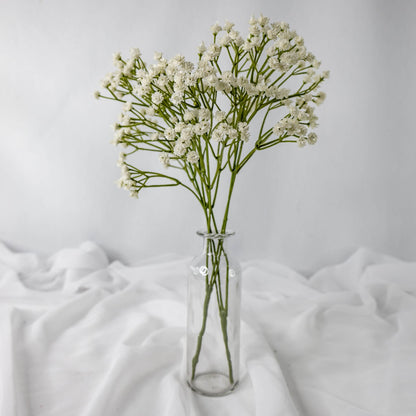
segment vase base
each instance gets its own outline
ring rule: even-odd
[[[224,396],[229,394],[235,390],[238,386],[238,380],[231,385],[228,375],[220,373],[211,372],[209,373],[203,373],[198,375],[192,380],[188,380],[187,382],[189,386],[193,391],[197,393],[205,396],[216,397]]]

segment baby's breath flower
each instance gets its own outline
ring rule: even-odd
[[[300,36],[296,36],[294,39],[294,41],[297,45],[302,46],[304,45],[304,39]]]
[[[221,51],[221,47],[217,44],[213,43],[215,44],[211,44],[203,56],[203,59],[208,61],[212,61],[219,56]]]
[[[196,115],[194,111],[192,110],[186,110],[184,114],[184,121],[188,122],[194,120],[196,117]]]
[[[284,132],[284,128],[281,121],[278,122],[278,123],[274,125],[273,130],[272,130],[275,135],[278,136],[282,135]]]
[[[100,97],[100,92],[99,91],[95,91],[94,93],[94,97],[95,99],[99,99]]]
[[[248,40],[246,40],[243,45],[243,49],[245,52],[249,52],[252,49],[254,49],[254,45]]]
[[[290,48],[291,46],[289,40],[284,38],[282,38],[276,42],[276,47],[281,50],[286,50]]]
[[[201,136],[209,132],[210,128],[210,124],[209,120],[201,120],[200,122],[195,124],[194,127],[194,133],[199,136]]]
[[[212,74],[208,76],[204,79],[204,84],[205,84],[210,87],[211,87],[215,86],[218,80],[218,78],[213,74]]]
[[[138,59],[141,55],[141,53],[139,49],[137,48],[132,48],[130,51],[130,57],[133,61],[134,60]]]
[[[197,164],[199,160],[199,156],[197,152],[192,150],[193,151],[189,151],[187,155],[187,161],[192,164]]]
[[[240,37],[240,33],[234,29],[229,32],[229,34],[230,38],[234,41]]]
[[[174,149],[174,154],[177,156],[181,157],[185,155],[187,148],[187,146],[183,143],[179,141],[175,144]]]
[[[218,79],[216,83],[215,84],[215,90],[219,92],[224,92],[229,93],[231,90],[231,88],[229,84],[223,81]]]
[[[317,136],[315,132],[311,132],[307,137],[307,142],[311,145],[315,144],[317,141]]]
[[[159,77],[155,82],[155,83],[159,88],[164,89],[166,88],[169,82],[169,81],[165,74],[164,76],[163,74],[159,76]]]
[[[162,152],[159,156],[159,160],[165,168],[168,168],[169,166],[170,161],[170,157],[168,153],[164,152]]]
[[[119,178],[116,183],[118,184],[116,185],[120,188],[123,188],[124,186],[124,180],[121,178]]]
[[[290,39],[291,40],[296,39],[294,38],[298,37],[298,35],[296,31],[294,30],[288,30],[288,35]]]
[[[316,94],[315,97],[314,102],[318,105],[322,104],[324,101],[326,97],[326,95],[325,93],[321,91],[322,92],[318,92],[317,96]]]
[[[280,22],[279,25],[282,31],[287,31],[289,28],[289,24],[286,22]]]
[[[265,80],[266,79],[260,79],[256,86],[257,90],[260,92],[265,92],[268,88],[268,86]]]
[[[235,24],[227,20],[224,25],[224,27],[223,27],[226,32],[230,32],[231,31]]]
[[[113,62],[115,66],[117,66],[121,60],[121,56],[120,52],[117,52],[113,54]]]
[[[230,126],[228,128],[228,137],[233,141],[237,139],[238,137],[238,130]]]
[[[257,35],[258,36],[253,36],[250,40],[251,46],[252,44],[255,48],[260,46],[261,42],[261,37]]]
[[[312,67],[315,69],[319,69],[320,65],[321,67],[321,62],[316,59],[314,59],[312,63]]]
[[[306,126],[300,123],[298,125],[297,134],[304,136],[306,135],[308,130]]]
[[[217,126],[212,135],[212,137],[213,141],[218,142],[222,142],[227,140],[228,139],[234,140],[237,139],[238,135],[238,131],[226,123],[227,122],[222,122]]]
[[[298,138],[297,142],[299,147],[303,147],[306,146],[307,142],[307,139],[304,137],[302,136]]]
[[[315,72],[311,67],[307,72],[303,79],[304,84],[305,83],[309,83],[312,82],[314,75],[315,77]]]
[[[128,114],[122,113],[121,113],[119,117],[120,124],[123,125],[129,125],[130,123],[130,116]]]
[[[240,36],[239,36],[234,39],[233,38],[235,45],[238,47],[236,48],[240,48],[244,43],[244,39]]]
[[[121,166],[122,178],[126,181],[130,180],[131,179],[129,170],[125,163],[122,163]]]
[[[228,127],[226,123],[220,123],[214,131],[212,135],[212,140],[216,142],[222,142],[226,140],[227,135]]]
[[[181,129],[181,131],[180,138],[182,142],[185,142],[190,144],[190,142],[193,136],[193,127],[189,125]]]
[[[258,21],[258,24],[263,27],[267,25],[268,24],[270,19],[269,18],[264,16],[261,13],[260,16],[257,21]]]
[[[187,125],[183,122],[178,122],[177,124],[176,122],[174,129],[176,133],[180,133],[185,127]]]
[[[203,108],[198,111],[198,116],[200,120],[209,120],[211,117],[211,113],[209,109]]]
[[[316,73],[315,74],[312,79],[312,83],[317,83],[319,82],[323,79],[321,75]]]
[[[218,22],[216,23],[212,26],[211,27],[211,31],[213,35],[217,35],[222,29]]]
[[[124,153],[120,153],[119,158],[117,162],[117,166],[121,167],[122,166],[125,164],[126,154]]]
[[[222,81],[223,81],[231,86],[235,87],[236,85],[236,81],[235,77],[232,73],[231,71],[224,71],[222,74]]]
[[[126,102],[123,107],[123,111],[127,112],[131,111],[133,105],[131,101],[126,101]]]
[[[109,74],[102,80],[101,85],[104,88],[108,88],[110,86],[111,82],[111,74]]]
[[[185,77],[184,82],[186,87],[195,87],[197,80],[195,74],[193,73],[189,74],[189,73],[185,75]]]
[[[274,56],[278,50],[278,48],[274,45],[270,46],[270,47],[266,49],[266,54],[270,57]]]
[[[250,134],[249,131],[249,127],[247,123],[248,122],[239,122],[238,125],[238,130],[240,133],[240,137],[242,141],[247,142],[248,142]]]
[[[259,91],[256,86],[250,83],[250,81],[245,78],[240,78],[237,80],[237,84],[244,89],[248,96],[253,97],[253,96],[257,96],[259,93]]]
[[[120,83],[121,79],[121,73],[114,73],[109,80],[110,81],[110,85],[109,88],[114,91],[117,89]],[[117,92],[119,92],[118,90]]]
[[[306,94],[302,96],[297,98],[296,101],[297,105],[300,107],[304,106],[305,105],[312,100],[312,95],[310,94]]]
[[[317,120],[318,120],[317,116],[313,115],[310,115],[309,120],[309,127],[312,128],[316,128],[318,125]]]
[[[163,94],[162,94],[159,92],[155,92],[152,96],[152,102],[157,105],[159,105],[163,100],[164,99]]]
[[[224,47],[229,45],[230,44],[232,40],[229,34],[225,34],[218,42],[220,46]]]
[[[173,104],[178,105],[183,102],[184,97],[183,96],[183,92],[179,91],[178,91],[173,94],[172,95],[170,99]]]
[[[261,33],[260,28],[256,25],[250,25],[249,30],[250,35],[258,37]]]
[[[142,97],[147,94],[150,90],[149,86],[146,86],[138,85],[133,88],[133,94],[139,97]]]
[[[269,40],[273,40],[277,39],[278,34],[279,32],[279,28],[275,27],[273,29],[273,27],[267,31],[267,36]]]
[[[205,43],[203,42],[202,41],[198,48],[198,53],[201,55],[205,52],[207,48],[206,47]]]
[[[170,127],[167,127],[164,132],[165,137],[169,140],[173,140],[175,138],[176,134],[174,129]]]
[[[226,113],[223,111],[217,111],[214,116],[214,119],[218,122],[223,121],[226,117]]]

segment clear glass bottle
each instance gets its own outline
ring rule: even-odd
[[[190,266],[191,270],[188,281],[187,324],[187,381],[190,388],[201,394],[211,396],[221,396],[232,392],[237,386],[239,381],[240,326],[241,270],[239,264],[229,256],[226,242],[234,233],[230,232],[218,234],[199,232],[197,234],[203,238],[203,252],[193,260]]]

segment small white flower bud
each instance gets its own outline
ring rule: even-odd
[[[130,56],[132,60],[134,60],[138,59],[141,55],[141,53],[139,49],[137,48],[132,48],[130,52]]]
[[[189,151],[187,155],[187,161],[192,164],[194,164],[198,163],[199,159],[199,156],[197,152],[195,151]]]
[[[217,35],[222,29],[221,26],[217,23],[216,23],[212,26],[211,27],[211,31],[213,35]]]
[[[317,141],[317,136],[315,132],[311,132],[311,134],[310,132],[307,138],[307,142],[311,145],[315,144]]]

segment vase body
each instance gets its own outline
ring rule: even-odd
[[[228,254],[227,241],[233,234],[229,232],[222,234],[217,234],[198,232],[203,240],[203,249],[201,254],[191,262],[188,281],[187,324],[187,384],[195,391],[201,394],[211,396],[220,396],[228,394],[236,388],[239,382],[240,327],[241,271],[239,264]]]

